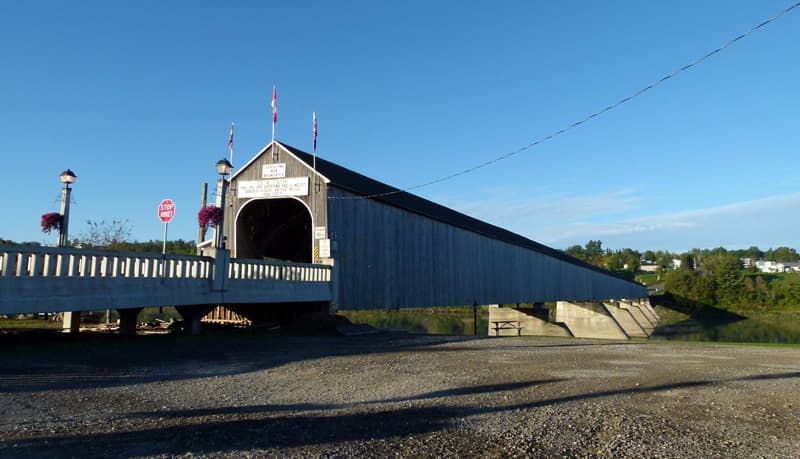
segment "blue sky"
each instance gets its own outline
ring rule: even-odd
[[[584,1],[296,2],[106,1],[6,3],[0,18],[0,153],[6,166],[4,219],[0,220],[0,238],[56,243],[39,229],[40,214],[58,209],[60,171],[70,167],[78,176],[73,193],[71,236],[85,232],[86,220],[128,219],[136,240],[161,239],[163,228],[155,213],[160,199],[173,198],[178,213],[169,230],[170,238],[194,239],[202,183],[215,181],[214,163],[225,155],[229,124],[236,122],[235,165],[241,165],[271,140],[271,86],[278,85],[279,117],[277,139],[310,152],[312,110],[319,116],[319,155],[394,186],[411,187],[469,167],[521,147],[562,128],[668,74],[791,5],[790,1]],[[558,248],[598,238],[611,248],[688,250],[694,247],[800,246],[800,139],[797,134],[800,8],[682,75],[580,127],[518,155],[447,182],[414,190],[417,194]]]

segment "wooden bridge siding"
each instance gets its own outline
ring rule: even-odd
[[[272,281],[256,282],[246,279],[228,279],[225,290],[217,294],[220,298],[217,304],[246,304],[275,303],[330,301],[331,297],[331,287],[329,282],[317,281],[284,281],[276,282]]]
[[[459,228],[373,200],[365,199],[333,199],[329,201],[330,231],[335,234],[338,247],[336,264],[340,270],[339,309],[370,309],[460,305],[506,303],[567,300],[573,301],[618,298],[637,298],[646,296],[645,288],[617,278]],[[328,190],[331,197],[348,197],[353,195],[331,185]]]

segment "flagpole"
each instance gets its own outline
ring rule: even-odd
[[[316,183],[316,161],[317,139],[317,119],[316,114],[314,111],[312,115],[313,125],[313,166],[315,181]]]
[[[231,171],[231,176],[233,175],[234,153],[234,124],[232,121],[229,134],[228,145],[229,150],[230,154],[230,162],[232,166]]]
[[[273,162],[277,161],[275,149],[275,127],[277,120],[277,90],[276,85],[274,85],[271,103],[272,111],[272,158]]]
[[[317,178],[316,167],[316,149],[317,127],[316,113],[312,111],[312,145],[313,159],[312,163],[313,175],[313,182],[309,184],[312,189],[310,190],[312,199],[313,218],[312,231],[318,224],[316,217],[318,212],[316,204],[317,204],[317,198],[316,194],[317,190],[316,185]],[[318,246],[316,239],[312,241],[312,253],[314,252],[314,248]],[[317,261],[316,257],[312,256],[312,263],[316,263]]]

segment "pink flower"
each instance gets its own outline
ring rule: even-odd
[[[209,224],[216,227],[223,217],[223,211],[221,208],[212,205],[201,209],[198,213],[198,222],[200,227],[203,228],[209,225]]]
[[[41,216],[41,227],[43,232],[48,233],[54,230],[60,231],[62,227],[63,221],[63,216],[59,213],[53,212],[49,212],[51,213],[46,213]]]

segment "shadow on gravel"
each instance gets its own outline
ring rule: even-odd
[[[224,421],[208,421],[177,426],[120,433],[110,433],[70,436],[55,436],[14,441],[13,446],[6,442],[0,442],[0,457],[5,453],[13,453],[17,457],[37,457],[50,454],[57,448],[61,456],[107,457],[109,447],[128,456],[175,456],[189,453],[211,455],[261,449],[296,447],[331,442],[342,442],[416,435],[444,429],[451,420],[460,414],[451,409],[425,407],[339,415],[318,415],[280,416],[241,420]]]
[[[70,436],[57,435],[13,441],[0,441],[0,455],[10,451],[17,457],[51,455],[54,451],[63,456],[100,457],[107,456],[109,447],[131,456],[202,454],[214,455],[264,449],[299,447],[332,442],[364,441],[423,434],[445,430],[461,419],[475,415],[509,412],[555,405],[581,400],[715,385],[729,382],[800,378],[800,371],[750,376],[713,381],[693,381],[645,387],[640,387],[581,394],[512,405],[496,406],[461,406],[449,404],[431,407],[408,407],[375,411],[375,405],[368,403],[356,413],[288,414],[274,414],[286,410],[322,410],[338,408],[321,405],[270,405],[151,413],[153,417],[183,417],[182,425],[118,433],[95,433]],[[520,389],[550,380],[515,384],[466,388],[449,395],[457,395]],[[248,419],[237,420],[207,418],[211,416],[222,416],[246,413]],[[447,391],[437,391],[410,398],[416,400],[436,397]]]
[[[455,353],[482,350],[468,344],[474,340],[496,339],[484,337],[399,335],[391,334],[356,337],[306,336],[248,333],[212,332],[199,336],[145,336],[129,337],[109,335],[84,336],[54,335],[37,341],[28,336],[22,341],[0,339],[0,393],[20,393],[47,390],[72,390],[100,388],[241,374],[260,371],[294,362],[336,355],[364,355],[376,353],[414,352]],[[518,344],[494,346],[499,349],[616,346],[636,346],[642,343],[610,342],[581,342],[557,344],[538,343],[534,340],[526,340]]]
[[[211,332],[198,336],[156,336],[82,335],[53,334],[38,340],[28,336],[0,340],[0,393],[21,393],[48,390],[80,390],[243,374],[260,371],[300,361],[335,356],[409,352],[424,353],[456,353],[482,350],[469,344],[475,340],[497,339],[489,337],[435,336],[392,334],[350,337],[312,336],[236,332]],[[526,340],[519,343],[496,345],[494,349],[630,346],[643,345],[635,342],[568,342],[555,344]]]
[[[132,413],[132,417],[149,418],[186,418],[207,416],[249,414],[258,413],[313,411],[343,409],[362,406],[411,401],[466,395],[475,395],[520,390],[545,384],[564,381],[567,379],[549,379],[505,384],[464,387],[440,391],[436,391],[409,397],[402,397],[373,401],[344,404],[324,404],[256,405],[215,408]]]
[[[800,372],[791,372],[771,374],[747,376],[727,379],[708,381],[691,381],[652,386],[630,388],[588,393],[562,397],[535,402],[502,407],[503,410],[528,409],[582,400],[602,398],[611,396],[632,394],[649,393],[680,389],[709,386],[713,386],[721,384],[739,381],[751,381],[800,378]]]
[[[565,381],[565,379],[549,379],[545,380],[541,380],[502,384],[477,386],[463,387],[438,391],[431,392],[410,397],[405,397],[382,400],[381,402],[385,403],[409,401],[420,400],[467,395],[474,395],[519,390],[550,383]]]
[[[217,408],[189,409],[185,410],[170,410],[151,412],[142,412],[132,413],[130,417],[147,418],[185,418],[214,416],[267,413],[292,412],[331,410],[342,409],[349,406],[345,404],[319,404],[304,403],[300,404],[282,404],[260,405],[236,406]]]
[[[213,332],[198,336],[146,336],[128,337],[108,335],[102,336],[50,336],[38,342],[27,337],[22,345],[17,341],[0,341],[0,393],[31,392],[46,390],[70,390],[89,389],[220,376],[228,376],[265,370],[294,362],[337,355],[365,355],[375,353],[410,352],[452,352],[470,350],[462,346],[455,348],[436,348],[439,344],[464,342],[487,338],[458,337],[435,337],[389,334],[358,337],[303,336],[258,333]]]

